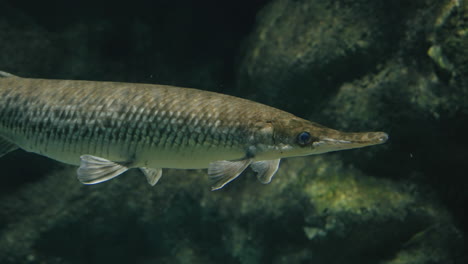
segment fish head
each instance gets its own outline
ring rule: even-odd
[[[275,147],[275,151],[278,151],[281,157],[303,156],[307,155],[318,154],[335,151],[357,148],[374,145],[381,144],[387,141],[388,135],[383,132],[344,132],[329,128],[310,121],[294,117],[295,118],[284,119],[279,122],[275,122],[273,130],[273,140]]]

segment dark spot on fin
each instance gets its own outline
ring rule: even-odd
[[[111,179],[118,176],[124,172],[128,170],[128,168],[120,164],[108,160],[103,158],[90,155],[83,155],[79,158],[81,159],[81,164],[77,172],[79,181],[85,184],[95,184],[103,182]]]
[[[252,160],[250,159],[243,159],[245,160],[233,161],[227,161],[225,160],[213,162],[209,164],[208,173],[214,182],[211,189],[212,191],[221,189],[227,184],[232,181],[237,177],[251,164]]]
[[[1,137],[0,138],[0,157],[1,157],[6,154],[19,148],[16,144],[12,143],[9,141]]]
[[[145,175],[149,184],[152,186],[156,185],[162,175],[162,169],[158,168],[158,169],[144,167],[140,167],[140,169]]]
[[[275,159],[277,160],[267,160],[254,162],[251,164],[251,168],[256,172],[257,172],[257,177],[260,182],[264,184],[266,184],[270,183],[273,177],[277,171],[279,167],[280,159]]]

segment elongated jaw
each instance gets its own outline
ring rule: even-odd
[[[320,137],[319,140],[313,143],[313,146],[316,151],[314,151],[314,154],[329,152],[334,151],[358,148],[385,143],[388,139],[388,134],[381,132],[364,132],[354,133],[338,132],[340,133],[335,133],[325,136]]]

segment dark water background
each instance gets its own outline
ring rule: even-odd
[[[83,186],[75,178],[75,168],[19,149],[1,158],[0,211],[0,263],[387,263],[466,263],[468,165],[468,9],[466,1],[432,0],[402,1],[341,0],[331,1],[306,0],[172,1],[51,1],[0,0],[0,70],[25,77],[98,80],[153,83],[191,87],[235,95],[271,105],[334,128],[349,131],[386,131],[391,139],[384,145],[323,155],[284,160],[272,184],[260,185],[250,171],[220,191],[210,192],[206,171],[167,171],[159,184],[152,189],[137,171],[96,186]]]

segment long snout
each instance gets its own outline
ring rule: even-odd
[[[318,138],[320,139],[312,144],[317,151],[317,153],[321,153],[333,151],[350,149],[363,147],[385,143],[388,139],[388,134],[381,132],[363,132],[355,133],[339,132]]]

